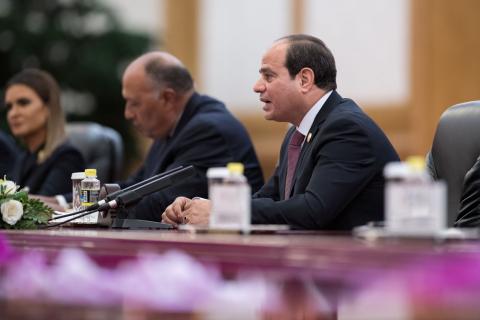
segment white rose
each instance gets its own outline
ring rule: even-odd
[[[12,194],[16,192],[17,188],[16,184],[12,181],[8,180],[3,180],[0,185],[4,187],[5,189],[5,194]]]
[[[23,207],[22,203],[16,200],[9,200],[1,204],[0,209],[2,216],[3,221],[11,225],[15,225],[21,218],[23,215]]]

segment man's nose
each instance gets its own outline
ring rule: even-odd
[[[254,85],[253,87],[253,91],[257,93],[260,93],[265,91],[265,87],[264,83],[262,79],[258,79]]]
[[[128,106],[126,106],[124,110],[124,117],[128,120],[132,119],[133,118],[133,114]]]

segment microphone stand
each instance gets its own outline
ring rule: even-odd
[[[83,213],[89,211],[96,211],[97,209],[102,212],[101,206],[113,200],[118,196],[128,191],[135,189],[166,176],[183,169],[183,166],[179,166],[169,170],[151,177],[147,179],[132,185],[126,188],[117,191],[108,195],[103,199],[93,205],[79,211],[73,212],[74,213],[63,214],[52,218],[48,221],[51,221],[71,216]],[[83,217],[83,215],[78,217]]]
[[[59,226],[97,211],[101,211],[116,208],[123,208],[129,204],[137,201],[145,196],[175,184],[179,181],[194,174],[194,169],[192,165],[185,168],[181,167],[173,169],[164,173],[148,179],[126,189],[115,192],[109,196],[90,207],[76,212],[55,217],[49,220],[49,221],[72,216],[71,218],[61,222],[45,226],[44,229]],[[135,219],[124,219],[116,218],[111,227],[113,228],[132,229],[173,229],[172,225],[162,223],[154,221]]]

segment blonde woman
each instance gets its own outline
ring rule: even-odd
[[[51,75],[44,71],[36,69],[25,69],[11,78],[6,85],[5,102],[8,123],[12,133],[23,145],[25,149],[20,153],[14,166],[12,177],[8,177],[23,187],[28,187],[31,194],[50,196],[71,191],[71,172],[84,171],[84,161],[79,151],[66,142],[64,113],[60,105],[60,92],[58,84]]]

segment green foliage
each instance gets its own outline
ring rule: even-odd
[[[0,217],[0,229],[37,229],[39,226],[46,225],[48,221],[51,217],[53,212],[51,208],[50,208],[40,201],[35,199],[29,199],[27,192],[7,189],[3,183],[5,180],[0,179],[0,205],[10,200],[15,200],[20,202],[23,207],[23,214],[19,221],[12,225],[9,224],[4,221],[3,216]]]
[[[58,81],[64,93],[62,100],[69,121],[94,121],[112,127],[121,133],[124,140],[126,156],[137,155],[137,150],[128,129],[128,124],[123,117],[124,102],[121,93],[121,75],[125,66],[136,57],[148,50],[152,42],[147,35],[123,30],[119,21],[110,8],[106,7],[96,0],[0,0],[0,86],[3,90],[5,84],[11,76],[26,67],[37,67],[49,71]],[[2,116],[2,127],[6,128],[5,117]]]

